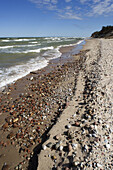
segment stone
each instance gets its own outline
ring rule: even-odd
[[[59,148],[60,152],[61,151],[63,150],[63,146],[61,145]]]
[[[55,139],[58,140],[61,138],[61,134],[59,134],[55,136]]]
[[[47,146],[46,148],[46,145],[42,145],[42,149],[45,150],[46,150]]]
[[[60,144],[61,143],[57,143],[55,146],[56,150],[59,148]]]
[[[46,145],[48,148],[52,148],[52,143],[50,142]]]
[[[13,123],[17,122],[18,120],[18,118],[15,118],[13,121]]]
[[[71,125],[69,124],[65,126],[67,127],[66,128],[70,129],[71,127]]]
[[[12,132],[9,133],[11,134],[8,134],[7,138],[10,139],[11,139],[16,135]]]
[[[34,78],[32,77],[30,78],[31,82]]]
[[[3,165],[2,170],[9,170],[10,168],[10,166],[6,164],[7,165]]]
[[[2,126],[3,128],[4,129],[8,128],[8,123],[6,123]]]
[[[110,149],[110,144],[107,144],[105,145],[107,149]]]
[[[68,151],[70,152],[72,149],[72,145],[70,143],[68,146]]]
[[[80,126],[80,122],[76,121],[75,124],[75,126]]]

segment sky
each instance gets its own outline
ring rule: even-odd
[[[102,26],[113,25],[113,0],[0,0],[0,37],[35,37],[35,36],[39,37],[48,36],[58,36],[79,37],[89,37],[94,31],[98,31],[101,30]]]

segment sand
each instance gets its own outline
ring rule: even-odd
[[[93,40],[88,40],[82,51],[89,50],[86,54],[86,60],[82,68],[79,72],[78,79],[77,77],[76,91],[72,101],[70,101],[68,106],[63,112],[58,121],[50,131],[49,134],[49,139],[44,143],[41,151],[38,157],[38,170],[61,169],[91,169],[112,169],[112,154],[113,148],[112,143],[113,137],[112,124],[113,118],[112,114],[113,108],[113,93],[112,89],[113,85],[113,40],[95,39],[91,39]]]
[[[45,68],[31,73],[25,77],[19,80],[5,91],[1,93],[0,114],[0,157],[0,168],[17,169],[41,170],[60,169],[92,169],[112,169],[112,138],[113,140],[112,127],[113,93],[112,89],[113,83],[112,75],[113,71],[113,40],[97,39],[90,39],[92,40],[87,40],[87,42],[81,51],[78,55],[74,55],[73,51],[73,47],[62,48],[61,51],[63,54],[61,58],[55,60],[51,60],[50,64]],[[6,119],[10,116],[10,119]]]

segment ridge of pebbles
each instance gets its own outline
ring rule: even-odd
[[[113,145],[113,128],[112,130],[113,118],[112,114],[113,108],[113,78],[113,40],[95,39],[87,41],[88,45],[84,48],[90,48],[90,50],[85,54],[86,60],[82,68],[79,72],[78,78],[76,83],[76,87],[75,94],[73,98],[69,103],[68,107],[62,113],[57,122],[49,132],[49,139],[43,143],[41,152],[38,156],[38,166],[37,170],[48,170],[52,169],[57,170],[77,170],[81,169],[86,170],[95,170],[93,169],[102,170],[109,170],[113,169],[112,159]]]

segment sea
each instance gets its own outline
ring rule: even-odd
[[[80,44],[84,41],[84,38],[68,37],[25,37],[19,38],[21,37],[18,37],[14,38],[0,38],[0,90],[4,87],[11,83],[15,82],[16,80],[25,76],[31,72],[42,68],[48,65],[48,62],[52,59],[53,59],[57,58],[61,56],[59,49],[64,46],[68,46]]]

